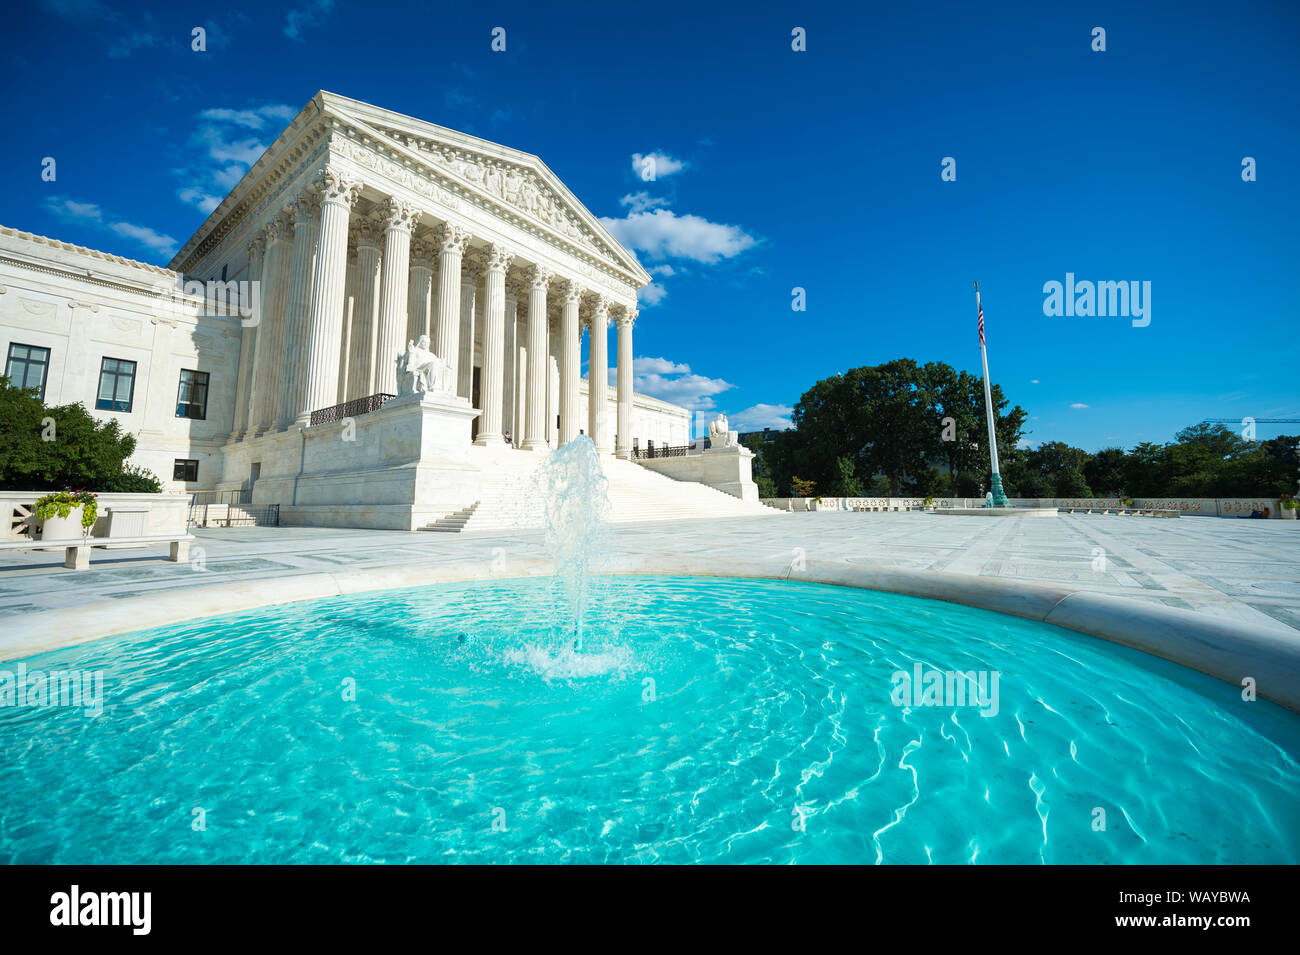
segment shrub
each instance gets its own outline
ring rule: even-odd
[[[156,475],[146,468],[126,465],[120,473],[108,479],[102,489],[107,492],[122,493],[161,493],[162,485]]]
[[[123,472],[123,464],[137,446],[134,436],[123,432],[118,421],[99,422],[79,402],[51,408],[45,406],[34,391],[16,388],[0,375],[0,489],[33,490],[52,490],[72,487],[106,489],[109,482]]]

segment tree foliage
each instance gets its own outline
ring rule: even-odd
[[[817,382],[802,397],[792,413],[793,429],[746,441],[755,454],[754,475],[762,496],[799,496],[792,486],[795,474],[836,496],[936,496],[981,497],[989,485],[990,466],[982,377],[939,362],[920,365],[909,359],[898,359],[881,365],[857,368]],[[1261,442],[1249,442],[1222,425],[1201,423],[1183,429],[1167,444],[1145,442],[1127,451],[1112,447],[1091,453],[1058,441],[1020,447],[1027,412],[1010,403],[996,383],[991,387],[1003,485],[1008,496],[1031,498],[1277,497],[1300,493],[1300,437],[1284,436]]]
[[[78,489],[96,491],[111,490],[110,485],[123,474],[123,464],[135,448],[136,440],[131,434],[123,432],[118,421],[99,422],[79,403],[47,408],[33,390],[24,390],[10,385],[8,379],[0,375],[0,489],[43,490]]]

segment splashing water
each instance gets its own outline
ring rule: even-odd
[[[536,473],[536,489],[545,502],[546,544],[554,562],[554,574],[567,633],[572,635],[572,653],[582,653],[584,645],[583,625],[593,572],[608,556],[608,481],[603,475],[594,445],[589,436],[581,435],[550,455]]]

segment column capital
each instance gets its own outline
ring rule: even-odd
[[[580,305],[582,298],[586,292],[585,288],[575,280],[571,279],[563,279],[561,282],[561,300],[564,305]]]
[[[256,255],[264,253],[268,239],[268,235],[270,227],[268,226],[259,229],[254,232],[248,242],[247,247],[248,252],[251,258]]]
[[[471,237],[470,232],[463,227],[451,222],[445,222],[434,230],[434,236],[439,245],[441,252],[453,252],[463,255],[468,247]]]
[[[515,256],[513,251],[503,245],[494,243],[487,251],[486,264],[488,271],[505,273],[508,269]]]
[[[356,244],[358,248],[365,247],[379,248],[382,244],[383,234],[383,225],[371,219],[363,219],[357,224],[356,231],[357,235]]]
[[[397,230],[404,231],[409,233],[417,223],[421,215],[421,210],[412,203],[393,197],[389,197],[382,206],[384,218],[385,229],[390,231]]]
[[[540,290],[545,291],[554,275],[553,271],[542,265],[533,265],[525,270],[525,278],[530,290]]]
[[[360,195],[361,183],[351,174],[337,167],[327,164],[313,182],[313,187],[323,202],[343,203],[350,207],[356,202]]]
[[[308,223],[319,215],[320,206],[319,199],[311,194],[305,193],[296,198],[288,208],[295,226]]]
[[[634,306],[622,305],[622,313],[617,317],[616,322],[619,328],[630,328],[634,325],[639,312]]]
[[[433,243],[424,238],[412,240],[410,254],[412,267],[421,267],[432,270],[438,250]]]
[[[476,286],[479,280],[483,278],[487,271],[487,264],[481,257],[476,254],[465,254],[462,260],[462,270],[466,277],[471,280],[471,284]]]
[[[266,230],[266,236],[268,243],[286,241],[292,238],[293,223],[292,217],[283,210],[268,223]]]

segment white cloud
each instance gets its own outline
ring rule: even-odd
[[[1090,408],[1088,404],[1076,402],[1071,404],[1069,408],[1076,409],[1083,409]]]
[[[62,196],[53,196],[46,199],[44,203],[46,209],[59,218],[104,229],[131,240],[140,246],[169,259],[174,256],[179,246],[177,240],[148,227],[116,219],[105,213],[101,207],[95,204],[78,202]]]
[[[111,229],[118,234],[135,240],[140,244],[170,259],[174,256],[179,247],[177,240],[168,235],[161,234],[150,228],[126,222],[115,222],[110,225]]]
[[[264,128],[268,120],[274,120],[284,125],[296,115],[296,110],[285,104],[273,104],[251,109],[241,109],[215,108],[204,110],[199,114],[200,119],[221,123],[228,123],[253,129],[259,130]]]
[[[660,357],[643,357],[635,358],[633,365],[634,374],[641,375],[652,374],[669,375],[690,373],[690,365],[674,363],[670,360]]]
[[[1031,383],[1036,385],[1040,383],[1041,382],[1037,379],[1031,379]]]
[[[648,273],[652,275],[661,275],[667,277],[671,277],[677,274],[677,270],[673,266],[666,264],[661,264],[647,269]]]
[[[44,204],[47,210],[65,219],[70,220],[88,221],[98,223],[103,221],[102,211],[98,205],[90,203],[80,203],[64,197],[48,197]]]
[[[667,208],[647,212],[631,213],[624,219],[601,218],[601,222],[620,243],[646,253],[656,259],[668,257],[684,258],[708,264],[736,256],[757,243],[757,239],[737,226],[715,223],[691,214],[679,216]]]
[[[665,286],[659,283],[652,282],[638,290],[637,295],[637,300],[639,304],[646,306],[654,306],[659,304],[667,297],[667,290]]]
[[[289,11],[283,31],[285,36],[292,40],[301,39],[302,30],[318,25],[331,11],[334,5],[334,0],[309,0],[306,3]]]
[[[1034,442],[1026,438],[1021,437],[1017,443],[1017,447],[1023,449],[1029,449],[1033,447]]]
[[[631,213],[638,213],[669,205],[669,201],[665,198],[652,196],[645,190],[624,195],[619,201],[621,205],[628,207]]]
[[[707,411],[717,409],[713,397],[736,386],[722,379],[711,378],[691,372],[689,365],[675,362],[665,358],[640,357],[634,359],[633,367],[634,375],[633,386],[635,391],[677,404],[694,411]],[[612,367],[608,370],[611,388],[616,385],[616,369]]]
[[[199,124],[188,139],[187,152],[193,159],[192,164],[174,171],[184,181],[175,194],[183,202],[209,214],[261,156],[270,143],[262,141],[279,132],[299,111],[287,104],[266,104],[249,108],[208,108],[198,114]]]
[[[790,416],[794,410],[790,406],[759,403],[728,417],[729,424],[732,429],[740,431],[759,431],[769,428],[776,430],[784,430],[792,427]]]
[[[653,181],[665,178],[683,170],[688,164],[684,161],[671,156],[658,150],[646,154],[634,153],[631,158],[633,172],[637,179],[644,181]]]

